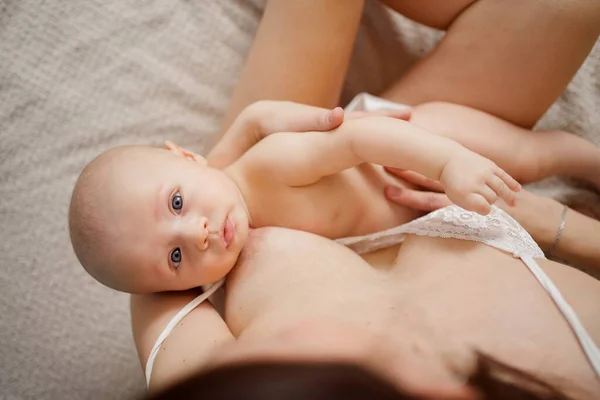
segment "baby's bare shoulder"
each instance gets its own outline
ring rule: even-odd
[[[300,133],[290,132],[280,132],[269,135],[254,146],[250,151],[270,151],[274,149],[282,151],[294,151],[302,149],[306,146],[312,145],[317,137],[318,137],[324,134],[321,132],[304,132]]]

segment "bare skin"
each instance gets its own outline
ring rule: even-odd
[[[341,1],[337,0],[327,0],[323,1],[303,0],[290,2],[286,0],[270,0],[266,8],[249,55],[232,97],[231,103],[222,125],[226,130],[243,108],[259,100],[288,100],[311,105],[332,108],[337,105],[353,47],[353,41],[360,22],[364,0]],[[315,78],[296,80],[299,70],[303,76]]]
[[[600,34],[600,3],[593,0],[572,2],[560,0],[548,1],[530,0],[507,3],[501,0],[454,0],[448,1],[428,0],[424,1],[386,0],[391,7],[417,21],[446,30],[446,35],[434,51],[416,65],[385,93],[384,97],[406,104],[415,105],[432,101],[442,101],[468,106],[488,113],[525,128],[531,128],[565,88],[588,54]],[[474,62],[464,61],[473,59],[475,53],[477,58]]]
[[[431,132],[453,139],[469,149],[494,161],[521,183],[528,183],[556,175],[568,176],[589,182],[600,192],[600,149],[590,142],[575,135],[562,131],[533,131],[525,129],[478,110],[460,105],[441,102],[432,102],[418,105],[413,109],[410,122]],[[390,100],[400,101],[401,98],[391,97]]]
[[[412,106],[433,101],[442,101],[462,105],[483,111],[524,128],[531,128],[562,92],[589,53],[600,33],[600,3],[595,0],[552,0],[529,0],[511,3],[509,7],[501,0],[429,0],[425,1],[387,0],[388,5],[416,21],[447,30],[445,37],[434,51],[382,95],[387,98]],[[223,125],[225,130],[241,110],[252,102],[263,99],[288,100],[331,108],[336,106],[347,69],[364,1],[316,0],[270,0],[235,91]]]
[[[75,187],[70,215],[70,225],[83,227],[71,231],[75,249],[87,271],[103,283],[115,289],[137,294],[190,289],[221,280],[233,266],[246,240],[249,224],[253,227],[279,226],[311,232],[333,239],[367,234],[394,227],[411,219],[411,210],[388,203],[382,195],[384,181],[363,175],[376,168],[372,163],[410,169],[442,182],[449,197],[462,208],[486,215],[499,197],[511,205],[521,185],[492,162],[451,140],[432,134],[404,121],[385,117],[366,117],[347,121],[330,132],[276,133],[261,141],[223,170],[208,167],[204,158],[169,142],[166,149],[134,146],[112,149],[102,154],[87,167]],[[99,229],[92,240],[77,240],[87,229]],[[249,107],[244,113],[251,120],[256,109]],[[82,211],[93,212],[93,217],[88,216]]]
[[[415,107],[411,122],[431,132],[448,137],[492,160],[523,184],[554,175],[564,175],[588,181],[600,190],[600,149],[589,142],[565,132],[533,132],[529,130],[564,89],[589,52],[600,33],[600,3],[594,0],[581,0],[576,2],[527,0],[506,6],[501,0],[428,0],[424,2],[389,0],[384,2],[397,11],[418,22],[448,31],[439,46],[380,96],[390,100]],[[363,6],[362,0],[348,2],[300,0],[291,4],[283,0],[270,0],[223,124],[225,130],[244,107],[259,99],[283,99],[326,107],[335,107],[346,71]],[[466,63],[473,51],[477,52],[477,61]],[[301,21],[311,21],[309,31]],[[525,31],[528,40],[521,40]]]
[[[337,238],[370,233],[397,225],[405,216],[399,211],[376,206],[376,199],[382,192],[373,188],[377,181],[361,177],[364,169],[349,169],[367,163],[382,165],[405,165],[407,169],[417,170],[427,176],[437,176],[444,184],[446,192],[458,206],[486,215],[498,197],[513,205],[514,192],[520,189],[519,184],[492,162],[466,149],[454,142],[415,128],[412,124],[388,118],[374,117],[346,122],[332,132],[282,133],[272,135],[260,142],[224,171],[238,184],[247,203],[253,227],[280,226],[313,232],[329,238]],[[368,165],[364,168],[373,169],[374,165]]]
[[[275,227],[252,232],[241,263],[233,272],[227,287],[228,326],[208,303],[199,306],[173,331],[157,357],[150,390],[158,389],[206,365],[244,357],[297,358],[304,354],[320,359],[349,356],[392,372],[394,381],[426,391],[441,385],[438,398],[449,397],[461,383],[454,380],[442,361],[448,353],[469,356],[474,344],[504,361],[544,376],[562,375],[560,387],[580,387],[568,392],[576,396],[586,391],[589,398],[598,397],[599,385],[560,313],[519,261],[487,246],[444,239],[410,238],[403,246],[398,263],[392,264],[394,248],[368,258],[374,268],[346,249],[310,234]],[[527,1],[523,4],[546,8],[535,21],[535,52],[529,52],[531,57],[543,56],[552,68],[539,75],[539,63],[516,62],[504,63],[492,58],[471,67],[479,70],[472,80],[461,80],[459,86],[439,70],[446,68],[461,70],[469,48],[457,40],[448,44],[455,50],[436,57],[440,66],[415,69],[407,83],[398,87],[398,101],[414,104],[426,101],[445,100],[481,109],[518,124],[529,126],[542,114],[570,78],[598,34],[588,27],[597,26],[600,16],[593,1],[576,2],[565,8],[562,2]],[[335,46],[320,53],[319,59],[302,57],[300,51],[282,60],[251,56],[234,97],[225,128],[246,104],[261,98],[286,99],[333,107],[347,65],[340,65]],[[132,297],[132,325],[140,359],[144,366],[153,343],[167,322],[195,293]],[[308,47],[318,47],[323,37],[299,34],[311,22],[323,21],[312,17],[323,13],[317,8],[294,9],[295,36],[284,35],[286,28],[276,11],[285,13],[286,4],[305,5],[312,2],[269,1],[270,15],[262,24],[251,54],[270,47],[276,37],[280,47],[291,49],[299,42]],[[577,271],[547,261],[542,264],[598,342],[598,283]],[[339,44],[350,42],[363,2],[319,1],[319,5],[343,4],[335,14],[347,29],[336,29],[328,38]],[[462,34],[487,44],[489,37],[480,35],[494,18],[487,17],[482,24],[462,24]],[[507,18],[503,25],[508,32],[531,32],[531,21]],[[516,52],[531,41],[509,40],[499,47],[489,46],[489,52]],[[545,32],[555,29],[553,22],[559,22],[561,35],[559,53]],[[334,80],[325,79],[332,70],[306,69],[311,65],[338,65]],[[547,17],[565,11],[581,24]],[[262,92],[261,79],[284,83]],[[531,82],[544,86],[544,90],[522,93]],[[493,90],[506,83],[519,90]],[[300,88],[319,88],[316,96]],[[437,84],[419,87],[423,79]],[[497,82],[498,75],[508,77],[505,83]],[[498,4],[480,0],[481,5]],[[341,340],[352,334],[354,340]]]
[[[222,343],[231,343],[228,360],[263,356],[276,339],[301,329],[298,336],[268,352],[273,358],[286,358],[308,337],[315,334],[324,348],[339,339],[335,327],[359,334],[364,330],[371,340],[380,334],[385,340],[385,352],[398,356],[394,361],[396,378],[417,390],[435,386],[455,389],[460,385],[444,365],[448,359],[458,362],[460,368],[467,368],[473,349],[484,351],[515,366],[555,382],[560,377],[563,389],[600,394],[600,385],[568,326],[550,299],[520,261],[487,246],[458,240],[411,237],[403,244],[395,263],[393,250],[369,255],[368,260],[379,267],[373,268],[347,249],[313,235],[284,229],[266,228],[253,232],[240,262],[228,277],[226,296],[226,325],[218,320],[218,315],[207,305],[193,312],[166,342],[156,361],[152,387],[157,387],[185,371],[192,372],[194,365],[208,365],[218,361]],[[541,265],[576,311],[595,341],[600,341],[600,282],[571,268],[542,259]],[[143,363],[165,321],[186,303],[186,298],[180,297],[158,308],[134,300],[134,331]],[[152,308],[161,318],[150,325],[143,315]],[[364,338],[356,346],[367,350],[374,345]],[[342,357],[344,348],[332,352],[331,357]],[[378,362],[361,353],[366,362]],[[389,365],[390,359],[379,360]]]
[[[591,218],[574,210],[569,209],[565,214],[565,224],[560,241],[554,247],[562,215],[565,209],[564,205],[550,198],[538,196],[525,190],[521,190],[516,196],[517,207],[508,207],[499,201],[499,206],[521,223],[524,228],[529,232],[544,251],[554,250],[553,254],[571,265],[581,267],[600,278],[600,237],[596,234],[600,229],[600,221]],[[443,193],[443,186],[438,182],[433,181],[411,171],[392,169],[388,168],[387,171],[417,185],[416,189],[396,186],[389,187],[386,191],[387,198],[400,205],[425,212],[433,211],[451,204],[450,200]]]

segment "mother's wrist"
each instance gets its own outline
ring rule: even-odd
[[[545,252],[551,251],[554,247],[555,252],[555,244],[561,221],[564,209],[564,205],[552,199],[540,197],[544,204],[537,208],[538,211],[534,217],[539,225],[538,237],[534,238]]]
[[[562,211],[560,220],[557,227],[554,239],[551,245],[547,251],[545,256],[549,257],[553,255],[556,251],[561,240],[563,233],[566,221],[566,215],[568,210],[568,206],[563,206],[563,211]]]
[[[544,251],[549,250],[554,241],[561,213],[563,209],[562,204],[550,198],[536,195],[524,189],[516,194],[516,205],[512,207],[500,202],[499,206],[519,222],[527,231]]]

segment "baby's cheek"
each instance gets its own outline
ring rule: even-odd
[[[232,270],[236,263],[238,259],[238,255],[236,254],[229,253],[220,258],[218,268],[220,277],[219,279],[225,276]]]

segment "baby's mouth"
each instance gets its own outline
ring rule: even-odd
[[[222,235],[223,241],[225,245],[225,248],[228,248],[233,241],[235,237],[235,227],[229,216],[227,216],[223,225],[223,231]]]
[[[228,215],[219,229],[208,229],[208,236],[213,240],[221,240],[227,250],[228,246],[229,247],[234,240],[236,231],[235,226],[232,221]]]

